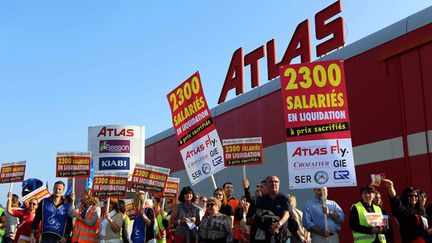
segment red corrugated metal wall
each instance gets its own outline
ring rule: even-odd
[[[431,24],[345,61],[345,68],[352,133],[353,146],[357,146],[383,140],[399,137],[403,137],[405,157],[397,159],[366,164],[356,166],[358,185],[370,183],[370,174],[383,172],[396,183],[397,192],[410,185],[421,188],[431,196],[432,169],[431,154],[422,154],[414,156],[408,156],[408,144],[407,135],[432,130],[432,57],[432,26]],[[266,96],[225,113],[215,118],[215,122],[221,138],[245,137],[250,136],[263,136],[264,147],[285,142],[285,133],[281,98],[279,90]],[[146,147],[146,162],[170,168],[175,172],[184,168],[174,135]],[[348,218],[351,204],[355,203],[355,199],[360,198],[358,188],[330,188],[330,197],[340,203]],[[341,242],[353,242],[347,219],[343,226]],[[380,188],[384,196],[385,206],[389,209],[388,202],[384,188]]]

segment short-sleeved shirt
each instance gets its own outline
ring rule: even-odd
[[[19,218],[20,223],[17,227],[17,231],[16,233],[14,242],[18,242],[19,239],[21,235],[28,237],[30,236],[32,224],[35,216],[35,213],[30,213],[29,211],[22,209],[12,209],[12,215],[18,218]]]
[[[276,193],[274,200],[271,196],[267,195],[257,198],[256,207],[256,209],[267,210],[271,211],[272,212],[277,216],[280,218],[282,217],[284,211],[289,211],[290,209],[288,202],[288,199],[284,194],[280,193]]]

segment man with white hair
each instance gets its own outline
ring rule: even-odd
[[[304,204],[303,213],[303,225],[311,234],[312,243],[319,243],[323,242],[338,243],[339,241],[339,232],[341,229],[341,225],[344,220],[344,214],[341,208],[335,201],[327,199],[327,187],[321,188],[314,188],[314,198],[308,201]]]

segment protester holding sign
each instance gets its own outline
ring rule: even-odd
[[[387,209],[383,208],[383,204],[380,192],[377,190],[376,189],[376,194],[374,200],[373,199],[373,204],[379,206],[381,209],[383,213],[384,218],[384,222],[385,226],[387,229],[385,232],[386,241],[387,243],[391,243],[394,242],[393,227],[390,220],[390,216],[386,210]]]
[[[326,187],[322,188],[314,188],[314,198],[308,201],[304,204],[303,211],[303,224],[311,234],[312,242],[317,243],[322,242],[339,243],[339,231],[340,231],[345,217],[344,213],[339,205],[335,201],[327,199],[327,188]]]
[[[118,198],[110,198],[109,208],[105,214],[100,224],[99,229],[99,236],[100,242],[109,243],[120,243],[121,241],[120,230],[123,224],[123,215],[119,209],[119,202]]]
[[[399,226],[401,237],[403,243],[407,242],[424,243],[429,242],[428,239],[432,230],[427,230],[426,224],[428,220],[422,215],[425,215],[425,210],[419,197],[418,190],[412,187],[409,187],[404,190],[399,198],[396,194],[392,181],[388,179],[383,179],[383,184],[387,187],[390,198],[390,203],[393,215],[395,216],[399,224]]]
[[[180,203],[176,205],[176,206],[172,213],[171,218],[171,224],[176,225],[175,236],[175,243],[185,243],[194,242],[196,238],[197,226],[200,222],[199,215],[200,208],[192,203],[194,195],[194,192],[191,187],[184,187],[181,191],[178,199]]]
[[[384,220],[382,211],[380,207],[372,203],[376,195],[374,186],[369,185],[365,185],[360,188],[361,200],[358,202],[352,205],[349,220],[349,225],[353,232],[354,242],[358,243],[367,242],[386,242],[385,235],[386,228],[384,225]]]
[[[8,195],[7,208],[7,212],[11,215],[15,217],[19,218],[19,222],[20,222],[17,228],[17,230],[15,234],[14,242],[25,241],[30,241],[30,238],[31,228],[35,215],[36,210],[38,205],[38,202],[36,198],[31,199],[26,209],[17,208],[13,207],[12,203],[12,199],[13,197],[11,192],[9,192]]]
[[[136,243],[141,242],[147,242],[155,239],[155,232],[154,228],[155,224],[155,216],[154,212],[152,208],[153,205],[150,199],[145,199],[145,193],[139,192],[135,194],[133,199],[135,211],[136,211],[132,229],[131,238],[132,242]]]
[[[36,240],[35,235],[38,232],[39,224],[42,220],[42,225],[41,238],[42,242],[65,242],[70,237],[70,233],[72,229],[72,221],[68,214],[71,208],[71,204],[63,195],[65,185],[62,181],[58,181],[54,183],[53,194],[49,197],[42,199],[38,206],[34,220],[32,226],[32,231],[30,235],[30,239],[33,243]]]
[[[97,232],[99,228],[100,217],[101,215],[101,210],[99,206],[99,200],[92,196],[92,190],[85,190],[81,198],[81,206],[72,213],[72,217],[76,217],[74,227],[72,233],[72,237],[71,241],[74,242],[84,243],[91,242],[97,242],[98,238]]]
[[[167,224],[164,224],[167,214],[163,209],[161,206],[162,199],[157,197],[155,197],[153,206],[154,212],[156,216],[156,233],[155,237],[157,243],[165,243],[166,241],[166,237],[167,233],[166,232]]]

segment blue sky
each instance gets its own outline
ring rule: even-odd
[[[272,39],[276,38],[278,62],[283,54],[297,24],[308,18],[311,22],[312,47],[316,45],[313,17],[317,12],[334,2],[333,0],[257,1],[175,1],[169,2],[132,0],[126,1],[105,0],[101,1],[0,1],[0,111],[1,117],[0,162],[27,161],[26,178],[35,177],[47,181],[52,185],[55,180],[55,157],[57,151],[87,151],[87,130],[89,126],[109,124],[145,125],[147,138],[172,126],[169,106],[165,95],[199,69],[207,101],[212,109],[216,105],[232,54],[238,47],[243,47],[246,54]],[[431,0],[399,0],[361,1],[345,0],[343,4],[341,16],[345,19],[347,45],[429,6]],[[0,185],[0,203],[5,203],[8,185]],[[264,57],[261,62],[261,84],[266,82],[266,66]],[[250,90],[249,68],[245,68],[245,89]],[[14,184],[15,193],[19,192],[20,185]],[[235,97],[230,93],[227,100]]]

